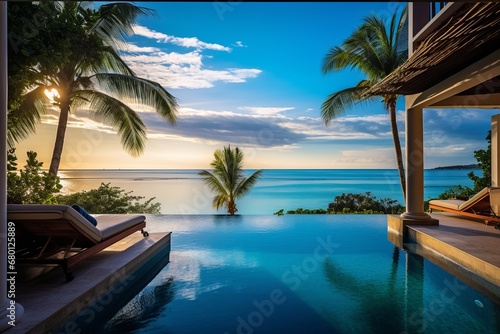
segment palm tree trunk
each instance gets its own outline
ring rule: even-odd
[[[236,204],[233,197],[231,195],[229,200],[228,207],[228,213],[231,215],[233,215],[238,211],[236,207]]]
[[[400,141],[398,132],[396,116],[396,102],[395,100],[389,104],[390,120],[393,139],[398,169],[403,196],[405,202],[406,204],[406,184],[405,173],[402,154]]]
[[[49,174],[50,173],[54,175],[57,175],[60,163],[63,148],[69,113],[69,101],[63,101],[60,105],[60,113],[57,131],[55,143],[51,162],[49,170]]]

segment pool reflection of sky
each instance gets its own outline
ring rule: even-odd
[[[232,217],[208,216],[159,216],[147,218],[152,230],[172,230],[172,249],[169,263],[145,289],[111,319],[106,326],[106,331],[117,333],[127,328],[136,333],[370,333],[468,332],[495,333],[500,330],[500,308],[479,293],[428,261],[400,250],[387,240],[386,215],[354,215],[246,216]]]

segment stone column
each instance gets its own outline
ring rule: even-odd
[[[500,147],[500,114],[492,115],[491,126],[491,187],[500,187],[500,161],[499,163],[500,153],[499,151]],[[500,205],[496,204],[498,200],[496,192],[492,192],[490,199],[492,204],[491,206],[496,215],[500,215]]]
[[[405,153],[406,157],[406,212],[400,216],[406,220],[430,220],[431,216],[424,212],[424,169],[423,136],[423,113],[422,108],[413,108],[406,111],[406,122],[405,126],[406,132],[406,149]]]
[[[491,128],[491,187],[500,187],[500,164],[498,159],[500,158],[499,152],[500,144],[500,133],[499,135],[500,127],[500,114],[492,115]]]
[[[9,300],[7,293],[7,182],[6,178],[7,172],[7,142],[6,138],[7,126],[7,100],[8,96],[7,92],[8,86],[8,63],[7,52],[8,40],[7,17],[7,2],[3,0],[0,4],[0,134],[0,168],[1,172],[0,179],[0,272],[0,308],[0,333],[13,327],[21,318],[24,312],[24,308],[13,300]],[[12,318],[13,313],[15,318]]]

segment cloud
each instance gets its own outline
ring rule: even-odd
[[[148,127],[149,133],[156,138],[175,138],[194,142],[211,143],[237,144],[241,146],[269,148],[270,147],[284,147],[296,144],[305,138],[304,134],[296,133],[280,125],[279,123],[273,122],[271,118],[260,115],[246,115],[228,111],[199,110],[190,108],[181,108],[179,119],[175,127],[168,127],[163,120],[159,118],[156,114],[148,113],[142,115]]]
[[[247,107],[239,107],[238,110],[249,111],[255,114],[262,115],[275,115],[280,113],[284,111],[293,110],[296,108],[292,107],[251,107],[245,106]]]
[[[135,25],[133,28],[135,34],[141,36],[148,38],[157,40],[157,42],[162,43],[171,43],[180,46],[190,48],[195,48],[196,50],[200,50],[207,49],[221,51],[231,52],[231,48],[223,46],[219,44],[212,43],[208,43],[201,41],[195,37],[178,37],[169,35],[159,32],[155,31],[143,26]]]
[[[390,164],[395,164],[395,159],[394,150],[391,148],[370,148],[372,149],[354,150],[345,150],[341,151],[342,157],[333,161],[338,165],[352,166],[353,165],[362,165],[375,167],[378,166],[385,166],[389,163]]]
[[[293,118],[279,113],[296,108],[292,107],[240,107],[236,110],[250,111],[252,113],[240,113],[233,111],[220,111],[182,107],[180,108],[177,126],[172,126],[153,111],[137,105],[130,105],[136,110],[140,110],[139,113],[148,130],[148,138],[173,139],[201,143],[232,143],[244,146],[267,148],[292,148],[306,141],[326,142],[331,141],[388,139],[392,138],[388,129],[388,121],[382,121],[384,115],[360,117],[355,121],[350,117],[339,117],[331,127],[326,127],[320,118],[306,117]],[[100,120],[93,118],[87,110],[81,110],[71,115],[68,125],[70,127],[89,128],[108,133],[116,133],[114,129],[108,125],[100,123]],[[44,119],[44,123],[57,124],[57,111],[51,111]]]
[[[125,56],[123,58],[130,67],[139,77],[143,77],[156,82],[167,88],[183,88],[192,89],[209,88],[214,87],[217,82],[230,83],[244,83],[249,79],[258,77],[262,72],[260,69],[235,69],[209,70],[203,68],[202,60],[202,56],[196,52],[186,54],[170,53],[159,53],[146,56]]]
[[[247,45],[245,45],[240,41],[238,41],[234,43],[233,46],[238,47],[245,47],[246,49]]]
[[[143,55],[123,55],[122,58],[126,63],[136,67],[145,66],[151,66],[158,65],[162,66],[166,65],[166,66],[174,64],[180,65],[183,64],[197,68],[201,67],[202,63],[202,55],[196,51],[194,52],[184,53],[170,52],[172,53],[160,52],[156,52],[151,54]]]
[[[342,156],[334,161],[336,166],[370,166],[374,168],[386,168],[394,159],[394,154],[388,114],[379,114],[360,116],[346,116],[335,119],[330,126],[325,126],[320,117],[291,117],[281,112],[296,109],[292,107],[256,107],[246,106],[224,111],[180,107],[177,125],[173,127],[152,110],[146,110],[140,106],[134,106],[146,125],[148,138],[182,141],[206,144],[232,144],[264,150],[286,150],[295,149],[308,144],[331,144]],[[428,109],[424,114],[424,148],[426,168],[442,165],[470,163],[475,162],[473,155],[474,150],[487,148],[485,137],[490,127],[491,115],[496,114],[497,110],[472,112],[446,111]],[[71,113],[68,127],[93,129],[106,133],[117,133],[113,128],[97,119],[92,118],[86,109]],[[50,109],[43,119],[44,123],[57,125],[58,111]],[[404,147],[404,132],[400,139]],[[359,150],[349,148],[363,147]]]
[[[449,155],[450,152],[467,151],[472,152],[470,157],[473,157],[473,151],[482,148],[486,148],[487,144],[485,138],[488,132],[491,128],[491,116],[498,113],[498,110],[472,110],[464,108],[465,109],[424,109],[424,140],[425,150],[437,150],[442,154]]]
[[[162,50],[160,48],[152,47],[144,47],[138,46],[134,44],[130,43],[127,43],[119,50],[123,52],[138,53],[147,53],[158,52]]]
[[[136,35],[156,40],[160,43],[168,43],[187,48],[194,48],[195,50],[187,52],[169,52],[160,46],[153,47],[129,44],[121,52],[121,57],[138,76],[154,81],[167,88],[180,89],[197,89],[214,87],[216,83],[243,83],[260,75],[262,71],[255,68],[228,68],[218,69],[213,66],[209,69],[205,68],[203,60],[214,56],[204,54],[204,50],[213,50],[230,52],[232,49],[218,44],[204,42],[195,37],[183,38],[169,35],[152,30],[146,27],[137,25],[133,28]]]

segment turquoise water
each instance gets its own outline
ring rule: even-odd
[[[403,201],[397,170],[388,169],[365,169],[361,170],[341,169],[276,169],[272,170],[264,170],[262,177],[247,195],[237,201],[238,214],[271,214],[281,209],[287,211],[299,208],[310,209],[327,208],[329,203],[337,196],[343,193],[361,193],[370,192],[379,198],[388,198],[397,199],[402,205]],[[197,174],[199,170],[80,170],[78,171],[61,171],[61,175],[65,192],[71,192],[96,188],[103,182],[109,182],[113,185],[147,198],[156,197],[155,201],[161,202],[161,214],[214,214],[218,212],[212,208],[213,195]],[[424,174],[425,180],[424,199],[436,196],[455,185],[472,186],[472,182],[467,176],[468,170],[425,170]],[[475,173],[482,175],[480,170]]]
[[[172,247],[169,264],[131,301],[93,332],[122,333],[291,333],[500,333],[500,308],[483,295],[428,261],[398,249],[387,239],[387,219],[385,215],[288,215],[280,217],[269,215],[226,216],[220,215],[163,215],[148,217],[148,232],[172,231]]]

